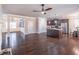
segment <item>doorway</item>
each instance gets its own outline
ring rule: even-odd
[[[61,23],[62,31],[64,34],[67,34],[68,30],[67,32],[67,23]]]

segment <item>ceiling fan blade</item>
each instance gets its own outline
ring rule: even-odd
[[[40,12],[42,11],[35,10],[32,12]]]
[[[45,11],[48,11],[52,9],[53,8],[49,8],[45,9]]]

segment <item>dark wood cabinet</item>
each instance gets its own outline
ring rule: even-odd
[[[55,20],[48,20],[47,23],[47,36],[54,37],[55,38],[59,38],[61,33],[61,24],[59,20],[57,19],[53,19]]]

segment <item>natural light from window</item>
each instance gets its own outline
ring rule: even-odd
[[[10,28],[16,28],[16,21],[12,21],[11,23],[10,21]]]

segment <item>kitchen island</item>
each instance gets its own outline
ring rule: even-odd
[[[47,29],[47,36],[53,37],[56,38],[60,38],[62,35],[62,30],[57,28],[50,28],[52,29]]]

